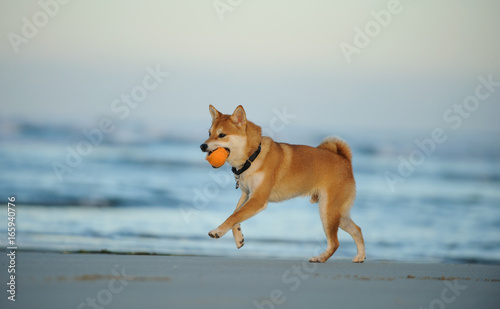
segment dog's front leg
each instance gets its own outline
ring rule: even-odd
[[[232,229],[233,237],[237,248],[240,249],[244,244],[244,238],[242,233],[240,224],[238,222]],[[238,202],[236,207],[235,212],[248,200],[248,194],[244,191],[242,189],[242,194]]]
[[[219,227],[213,230],[208,233],[210,237],[215,238],[219,238],[226,234],[228,231],[240,223],[252,217],[258,213],[266,208],[267,204],[267,199],[268,195],[258,194],[251,194],[248,200],[219,226]]]

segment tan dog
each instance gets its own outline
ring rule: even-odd
[[[325,262],[332,256],[339,246],[337,234],[339,227],[351,235],[357,245],[357,255],[353,258],[353,262],[362,263],[365,259],[365,249],[361,229],[350,219],[350,209],[354,201],[356,191],[351,162],[351,150],[347,143],[339,138],[328,137],[316,148],[303,145],[294,145],[274,142],[270,137],[262,137],[260,127],[246,119],[246,113],[241,105],[237,107],[232,115],[221,114],[211,104],[209,108],[212,118],[212,124],[209,130],[209,137],[200,147],[202,151],[210,153],[219,147],[225,148],[230,152],[227,161],[233,168],[237,182],[241,188],[242,195],[233,214],[226,219],[219,227],[209,232],[211,238],[220,238],[232,229],[237,248],[241,248],[244,243],[240,223],[252,217],[266,208],[268,202],[278,202],[298,196],[311,196],[311,203],[319,202],[319,212],[327,239],[327,249],[319,255],[311,258],[309,262]]]

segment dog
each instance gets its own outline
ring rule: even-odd
[[[231,115],[221,113],[210,104],[209,109],[212,119],[212,123],[209,132],[209,137],[200,147],[202,151],[210,153],[220,147],[225,148],[229,154],[226,162],[231,165],[237,184],[241,190],[241,196],[233,213],[218,227],[207,234],[213,238],[221,238],[231,229],[238,250],[245,244],[240,224],[265,209],[269,202],[278,202],[300,196],[310,196],[310,203],[319,203],[319,211],[323,227],[327,240],[327,247],[324,252],[309,259],[309,262],[324,263],[332,256],[339,246],[337,234],[339,227],[351,235],[357,245],[357,254],[352,261],[356,263],[363,263],[366,257],[363,237],[361,230],[350,218],[350,209],[355,199],[356,191],[351,161],[352,155],[349,145],[342,139],[335,137],[326,137],[318,147],[274,142],[270,137],[262,136],[262,128],[247,119],[245,110],[240,104]]]

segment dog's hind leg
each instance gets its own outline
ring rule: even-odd
[[[341,217],[339,227],[351,235],[355,242],[357,247],[357,255],[351,260],[355,263],[363,263],[366,258],[364,242],[362,233],[360,228],[353,221],[348,215]]]
[[[237,247],[239,250],[244,244],[244,239],[243,235],[241,231],[241,226],[238,222],[232,229],[233,236]],[[239,200],[236,207],[235,211],[236,211],[246,202],[248,198],[248,194],[242,191],[242,195]]]
[[[339,245],[337,234],[340,221],[340,209],[331,201],[329,196],[324,195],[319,197],[319,209],[320,215],[327,240],[327,247],[325,251],[319,255],[311,258],[308,262],[322,263],[326,262],[334,253],[338,249]]]

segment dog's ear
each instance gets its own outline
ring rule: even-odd
[[[235,110],[232,115],[231,118],[232,121],[238,126],[246,124],[246,114],[244,109],[240,104]]]
[[[212,117],[212,121],[215,121],[218,117],[222,115],[216,108],[211,105],[209,105],[209,110]]]

